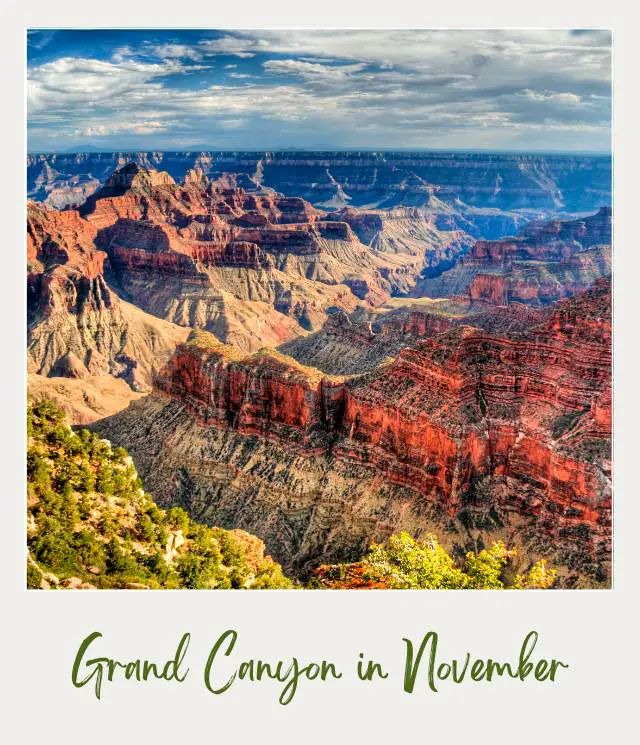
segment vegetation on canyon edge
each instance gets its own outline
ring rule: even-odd
[[[75,434],[66,422],[63,412],[46,400],[28,407],[27,431],[28,437],[27,472],[28,494],[28,548],[27,583],[30,588],[53,586],[116,588],[286,588],[292,586],[278,564],[264,556],[264,545],[260,540],[242,531],[227,531],[196,523],[179,507],[163,510],[145,493],[132,461],[123,448],[112,448],[108,442],[84,428]]]
[[[394,589],[548,589],[555,583],[556,570],[549,568],[544,558],[538,561],[525,573],[518,574],[510,581],[504,576],[509,560],[516,556],[516,549],[510,549],[501,541],[496,542],[489,548],[467,553],[463,565],[459,566],[440,544],[434,534],[429,534],[422,540],[416,540],[405,531],[392,536],[386,544],[374,544],[360,563],[325,567],[317,572],[321,587],[333,585],[375,587]]]

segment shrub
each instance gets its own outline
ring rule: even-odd
[[[185,534],[188,530],[191,522],[189,517],[185,510],[180,507],[173,507],[166,511],[165,521],[168,527],[174,530],[181,530]]]
[[[33,543],[33,552],[37,561],[53,569],[60,570],[72,570],[76,567],[75,552],[70,544],[68,535],[61,531],[59,524],[51,518],[40,529],[39,534]]]
[[[417,541],[404,531],[391,537],[386,545],[373,545],[361,563],[365,578],[382,584],[387,587],[401,589],[505,589],[504,570],[509,560],[516,556],[516,551],[508,549],[502,541],[495,542],[489,549],[483,549],[478,553],[468,552],[461,568],[439,544],[435,535],[429,533],[424,540]],[[545,561],[541,559],[526,575],[518,575],[511,586],[515,589],[537,589],[551,587],[555,581],[556,571],[548,568]]]
[[[179,558],[176,564],[176,570],[184,586],[193,589],[204,589],[208,587],[216,574],[216,565],[213,559],[195,553],[189,552]]]
[[[73,546],[80,562],[85,567],[97,567],[103,570],[106,568],[106,553],[102,544],[96,540],[94,533],[87,530],[81,530],[73,534]]]
[[[142,541],[151,542],[155,541],[156,537],[156,527],[147,513],[138,513],[136,520],[136,534]]]

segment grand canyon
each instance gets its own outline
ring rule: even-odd
[[[73,425],[86,425],[131,456],[144,483],[162,508],[181,507],[196,521],[257,536],[288,575],[302,582],[334,565],[358,562],[369,547],[403,531],[418,539],[434,532],[454,558],[500,541],[519,550],[513,572],[543,558],[556,567],[559,587],[603,587],[611,582],[611,162],[607,156],[440,152],[128,152],[32,154],[27,158],[28,372],[30,397],[55,401]]]

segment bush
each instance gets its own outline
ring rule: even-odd
[[[454,560],[439,544],[435,535],[429,533],[423,541],[417,541],[405,532],[391,537],[386,545],[373,545],[361,563],[365,578],[396,589],[505,589],[504,570],[509,560],[516,556],[516,551],[508,549],[502,541],[495,542],[489,549],[482,549],[479,553],[467,552],[462,568],[458,566]],[[536,563],[526,575],[518,575],[511,586],[515,589],[539,589],[551,587],[555,581],[556,571],[548,568],[544,560]]]
[[[76,568],[76,554],[69,542],[69,536],[60,530],[60,526],[53,519],[49,519],[34,542],[33,551],[36,560],[40,563],[55,570],[71,571]]]
[[[274,562],[266,562],[259,570],[251,586],[252,589],[288,589],[292,587],[292,582],[283,574],[281,566]]]
[[[95,490],[106,495],[113,495],[114,491],[114,483],[112,470],[107,462],[101,461],[98,467],[96,478]]]
[[[216,565],[213,559],[189,552],[180,557],[176,564],[176,569],[184,587],[194,589],[205,589],[210,585],[216,574]]]
[[[174,530],[180,530],[186,534],[189,528],[191,522],[189,517],[185,510],[180,507],[173,507],[166,511],[166,517],[165,521],[168,527]]]
[[[92,567],[97,567],[103,571],[106,567],[106,553],[102,544],[96,540],[95,534],[87,530],[82,530],[74,534],[73,539],[73,546],[80,562],[85,568]]]
[[[136,520],[136,535],[143,541],[152,542],[156,540],[157,534],[156,527],[147,513],[138,513]]]
[[[127,571],[131,566],[131,564],[123,551],[117,538],[114,536],[109,541],[106,548],[106,567],[109,572],[120,573]]]
[[[33,484],[36,488],[50,484],[50,470],[46,459],[38,453],[29,451],[27,455],[27,477],[29,482]]]

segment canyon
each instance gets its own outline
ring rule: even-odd
[[[368,546],[404,529],[416,537],[435,531],[446,548],[459,557],[501,538],[531,559],[550,558],[564,587],[607,586],[611,569],[611,160],[604,157],[445,153],[280,153],[103,153],[28,156],[27,266],[29,388],[33,396],[54,398],[75,424],[87,424],[130,452],[148,489],[162,506],[180,505],[199,521],[256,534],[287,572],[305,579],[321,564],[359,560]]]
[[[261,536],[274,557],[290,571],[303,573],[319,561],[344,561],[357,556],[371,539],[379,541],[403,528],[419,535],[440,527],[454,551],[463,551],[490,537],[508,535],[512,543],[526,546],[528,556],[550,556],[563,569],[569,587],[580,573],[602,582],[609,574],[611,496],[610,283],[603,279],[590,290],[537,316],[528,330],[501,335],[462,325],[429,336],[402,350],[394,360],[360,376],[331,376],[270,350],[245,357],[203,332],[193,332],[158,375],[152,395],[96,425],[100,433],[129,449],[160,504],[179,503],[200,519],[244,528]]]
[[[536,305],[545,305],[570,296],[588,288],[597,278],[611,274],[611,241],[612,215],[610,207],[602,207],[597,213],[574,220],[551,220],[531,223],[522,228],[518,236],[489,241],[479,240],[449,269],[435,277],[423,276],[412,291],[414,295],[434,297],[468,296],[470,301],[504,305],[514,302]]]
[[[187,331],[175,325],[150,316],[120,297],[106,281],[104,274],[107,255],[95,247],[96,229],[81,218],[77,211],[54,212],[30,202],[27,212],[27,278],[28,370],[30,374],[47,377],[89,380],[94,387],[105,388],[99,381],[102,377],[120,378],[127,384],[116,398],[126,404],[130,398],[128,391],[148,391],[151,386],[152,371],[170,356],[178,343],[186,338]]]
[[[361,243],[347,221],[325,219],[327,215],[302,199],[247,192],[239,186],[210,182],[200,169],[189,171],[180,185],[167,174],[131,163],[114,172],[79,208],[57,211],[32,201],[28,208],[28,277],[29,357],[35,374],[74,377],[108,374],[123,378],[136,390],[148,389],[153,372],[186,334],[185,328],[202,327],[246,352],[278,344],[320,327],[330,312],[377,305],[396,292],[408,292],[425,265],[447,264],[470,244],[470,238],[460,231],[439,231],[423,216],[415,218],[425,232],[425,238],[409,252],[383,252]],[[401,236],[412,227],[404,221],[394,234]]]
[[[77,181],[103,184],[113,171],[130,162],[136,162],[149,169],[166,171],[175,181],[181,181],[189,170],[197,168],[212,179],[232,173],[245,185],[262,186],[289,196],[300,197],[317,206],[337,209],[347,206],[371,208],[413,207],[423,205],[435,193],[453,207],[459,201],[468,206],[470,215],[476,209],[486,222],[500,217],[481,210],[516,210],[592,211],[611,201],[611,160],[608,156],[548,154],[437,152],[318,152],[308,151],[254,152],[210,152],[140,152],[34,153],[27,156],[27,188],[29,197],[41,201],[46,199],[68,179],[76,190],[68,204],[80,204],[87,196],[77,192]]]

